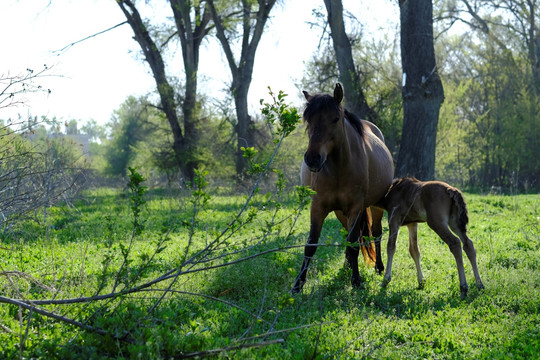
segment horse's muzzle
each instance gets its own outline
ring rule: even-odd
[[[316,153],[310,152],[306,152],[304,156],[304,161],[311,172],[319,172],[322,168],[326,160],[326,156],[321,156],[321,154],[314,152]]]

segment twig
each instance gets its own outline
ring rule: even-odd
[[[84,38],[77,41],[71,43],[58,50],[53,51],[53,53],[58,53],[58,55],[63,52],[67,51],[70,48],[77,44],[89,39],[97,36],[121,26],[127,23],[127,21],[125,21],[104,30],[88,36]]]
[[[234,346],[226,347],[218,349],[209,350],[184,354],[172,357],[175,359],[180,359],[196,357],[210,356],[214,356],[224,352],[243,349],[248,348],[254,348],[263,347],[276,344],[282,344],[286,341],[283,339],[277,339],[273,340],[267,341],[257,343],[245,344]]]
[[[31,325],[32,318],[33,308],[30,308],[28,316],[27,324],[24,336],[25,337],[21,338],[20,351],[20,355],[22,359],[22,354],[24,353],[26,341],[28,337],[30,325]],[[22,317],[21,320],[22,322]]]
[[[2,271],[0,272],[0,276],[4,275],[5,276],[9,277],[10,275],[14,275],[28,279],[40,287],[46,290],[51,292],[55,292],[57,290],[53,287],[50,287],[42,283],[41,282],[30,275],[26,273],[19,271],[14,270],[10,271]]]
[[[110,334],[106,331],[100,328],[93,327],[89,325],[83,323],[54,313],[37,307],[26,302],[14,299],[7,298],[0,295],[0,302],[6,303],[18,306],[26,309],[31,310],[41,315],[55,319],[75,326],[98,334],[103,336],[108,335],[116,339],[132,343],[127,339]]]
[[[14,333],[13,330],[12,330],[6,326],[1,323],[0,324],[0,329],[1,329],[8,333],[12,334]]]
[[[179,290],[167,289],[144,289],[140,291],[149,292],[164,292],[168,293],[168,292],[181,294],[200,297],[206,298],[215,301],[223,303],[231,307],[233,307],[255,318],[264,322],[268,322],[261,317],[235,304],[225,300],[208,295],[203,294],[184,291]]]

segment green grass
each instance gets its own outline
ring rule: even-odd
[[[477,249],[479,269],[486,288],[483,292],[476,289],[470,265],[465,258],[465,269],[470,288],[468,297],[461,302],[455,262],[446,245],[424,224],[419,226],[419,244],[426,286],[418,291],[414,263],[408,253],[408,236],[406,228],[401,229],[394,264],[392,281],[385,289],[380,286],[382,278],[371,269],[360,269],[366,281],[365,289],[351,288],[349,270],[344,268],[343,236],[338,222],[332,214],[325,223],[320,243],[330,245],[319,248],[311,265],[303,292],[295,296],[288,295],[303,258],[303,247],[290,247],[305,244],[309,228],[309,211],[304,208],[295,224],[295,195],[286,193],[268,203],[260,194],[242,216],[243,222],[226,241],[211,253],[218,259],[201,263],[196,267],[216,265],[250,256],[249,260],[208,270],[181,275],[171,286],[172,290],[153,308],[172,281],[164,281],[148,289],[113,299],[87,303],[41,306],[46,310],[106,331],[103,335],[34,313],[29,321],[29,311],[10,304],[0,303],[0,358],[145,358],[180,358],[183,354],[230,347],[236,350],[216,353],[219,358],[303,358],[478,359],[535,358],[540,352],[540,195],[488,196],[465,194],[469,210],[469,234]],[[214,195],[200,212],[193,227],[191,221],[193,212],[190,194],[153,191],[145,195],[146,203],[141,214],[144,230],[134,238],[129,196],[114,190],[102,189],[89,192],[72,206],[55,207],[38,216],[40,222],[30,221],[21,224],[2,240],[0,252],[0,296],[16,299],[68,299],[109,293],[118,282],[116,289],[147,282],[181,265],[187,270],[186,260],[220,235],[244,203],[246,196]],[[244,345],[256,343],[262,346],[236,349]],[[386,234],[383,243],[383,259],[386,260]],[[283,249],[256,256],[262,250]]]

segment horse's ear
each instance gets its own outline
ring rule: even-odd
[[[304,95],[304,96],[309,103],[313,97],[314,96],[310,95],[307,91],[302,91]]]
[[[343,89],[341,84],[339,83],[337,83],[334,90],[334,98],[337,104],[340,104],[343,99],[344,94],[343,93]]]

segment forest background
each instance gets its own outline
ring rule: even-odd
[[[491,191],[538,191],[539,160],[538,84],[539,62],[538,7],[535,2],[517,1],[436,1],[433,6],[434,40],[438,70],[444,89],[444,101],[441,108],[437,131],[435,177],[466,190]],[[156,184],[166,181],[183,181],[186,177],[186,169],[182,172],[175,158],[175,137],[157,92],[142,96],[131,96],[112,114],[109,122],[100,125],[94,120],[58,118],[51,114],[45,116],[27,115],[3,120],[4,124],[24,124],[43,139],[61,134],[88,136],[85,159],[89,172],[101,179],[126,175],[128,167],[136,167]],[[179,129],[190,142],[189,149],[183,156],[198,167],[210,169],[212,180],[220,184],[235,184],[244,174],[239,138],[247,138],[246,145],[255,147],[263,156],[272,143],[259,112],[246,106],[245,115],[238,114],[234,94],[248,89],[235,88],[233,81],[219,100],[200,93],[193,93],[188,101],[194,102],[191,120],[180,110],[186,94],[186,78],[171,77],[169,83],[175,88]],[[362,14],[351,14],[344,8],[344,17],[356,67],[367,103],[377,115],[376,123],[385,135],[387,144],[397,161],[403,124],[402,81],[398,28],[388,28],[374,36],[362,26]],[[289,94],[292,99],[297,99],[302,89],[312,92],[330,92],[340,78],[325,8],[305,9],[313,12],[312,31],[321,34],[319,46],[305,65],[304,73],[297,85],[297,94]],[[157,24],[145,19],[154,39],[163,39],[159,49],[163,56],[167,73],[181,73],[182,61],[172,56],[182,46],[170,18]],[[306,139],[301,128],[286,145],[281,165],[290,183],[297,183],[299,166]],[[237,22],[226,30],[231,43],[243,33]],[[35,77],[29,73],[36,87],[47,88],[46,78],[48,70]],[[249,116],[243,133],[238,133],[240,116]],[[208,21],[206,38],[217,36],[214,26]],[[151,7],[140,5],[142,17]],[[240,56],[239,44],[233,45],[235,56]],[[303,104],[295,100],[300,112]]]

